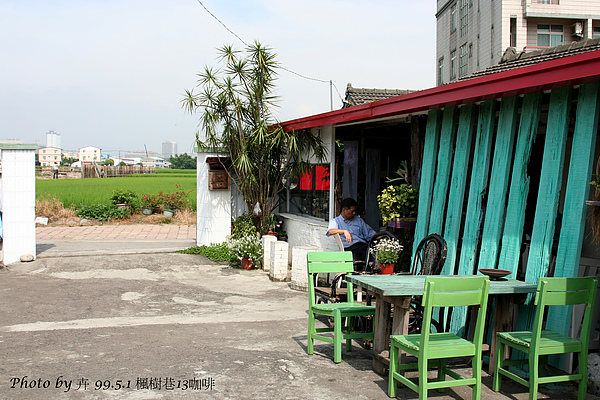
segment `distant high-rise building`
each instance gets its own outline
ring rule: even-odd
[[[61,135],[51,130],[46,133],[46,147],[52,147],[60,149],[62,149],[61,142]]]
[[[174,156],[178,154],[177,149],[177,143],[174,141],[164,141],[162,145],[162,154],[164,159],[167,160],[172,156]]]

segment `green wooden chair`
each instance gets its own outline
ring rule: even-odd
[[[589,342],[597,282],[596,277],[583,277],[579,278],[540,278],[535,300],[536,310],[532,331],[512,332],[497,332],[497,354],[492,388],[495,392],[500,390],[501,382],[501,374],[529,388],[529,399],[537,399],[538,386],[542,384],[569,381],[579,381],[578,400],[586,399],[587,383],[587,368],[588,346]],[[577,304],[586,304],[579,340],[553,331],[543,330],[545,309],[549,306],[571,306]],[[564,353],[578,353],[579,371],[575,374],[569,374],[547,364],[548,355]],[[528,359],[522,360],[504,360],[505,345],[528,354]],[[525,379],[509,371],[508,366],[528,364],[529,368],[529,380]],[[546,369],[559,375],[546,376]]]
[[[423,305],[424,309],[423,326],[431,326],[432,311],[434,307],[479,306],[473,341],[466,340],[452,333],[431,333],[426,328],[418,334],[400,335],[391,336],[390,360],[388,390],[388,396],[396,397],[397,381],[417,392],[420,400],[427,399],[428,389],[439,389],[457,386],[468,385],[473,387],[473,399],[481,399],[482,344],[489,289],[489,276],[452,276],[448,277],[428,276],[425,283],[425,293],[423,297]],[[473,357],[472,366],[472,378],[466,378],[447,368],[446,359],[456,357]],[[407,352],[417,358],[417,362],[408,364],[398,364],[399,350]],[[418,369],[418,384],[402,375],[401,371]],[[427,370],[431,367],[437,367],[438,371],[437,381],[429,381],[427,377]],[[454,380],[446,380],[446,376],[451,376]]]
[[[347,282],[347,297],[346,302],[342,302],[322,304],[316,304],[315,297],[315,287],[318,274],[323,273],[345,273],[350,274],[354,271],[352,253],[348,252],[308,252],[307,258],[309,301],[308,341],[307,348],[308,354],[313,354],[314,340],[319,340],[334,344],[334,363],[341,363],[341,348],[342,340],[346,339],[346,350],[351,351],[352,344],[350,340],[360,338],[373,338],[373,332],[356,332],[352,331],[354,317],[363,316],[375,316],[375,307],[354,302],[354,292],[352,283]],[[333,327],[315,328],[315,315],[322,315],[333,318]],[[333,332],[333,337],[329,335],[325,336],[320,333]]]

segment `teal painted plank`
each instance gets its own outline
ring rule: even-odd
[[[561,277],[573,277],[578,275],[586,212],[584,201],[588,199],[593,165],[593,161],[600,110],[600,83],[595,83],[580,86],[579,92],[575,125],[564,205],[564,209],[554,276]],[[547,328],[564,334],[568,333],[569,324],[565,324],[564,321],[571,321],[572,307],[559,307],[561,308],[550,309]]]
[[[437,159],[437,166],[429,224],[429,229],[428,233],[436,233],[440,234],[443,230],[443,224],[445,217],[445,213],[451,166],[455,137],[455,107],[446,107],[444,110],[440,138],[440,144]]]
[[[455,273],[456,257],[456,252],[460,230],[466,185],[469,165],[471,160],[470,157],[473,133],[476,125],[476,108],[474,104],[471,104],[460,107],[460,112],[459,123],[456,138],[456,145],[452,165],[452,173],[450,185],[444,231],[443,236],[447,244],[447,254],[445,263],[441,272],[442,275],[452,275]]]
[[[437,164],[437,155],[439,146],[442,112],[439,108],[428,113],[421,171],[421,180],[419,186],[419,202],[413,249],[413,257],[417,246],[424,237],[428,235],[428,230],[431,206],[433,194],[433,188],[435,181],[435,168]]]
[[[475,269],[477,254],[477,241],[481,232],[483,217],[482,208],[482,204],[488,184],[488,178],[491,161],[491,152],[493,141],[494,126],[496,110],[496,101],[489,101],[481,105],[479,113],[476,144],[473,157],[473,163],[471,175],[465,226],[462,240],[460,260],[457,273],[459,275],[467,275],[475,273]]]
[[[465,192],[469,165],[471,161],[470,157],[473,134],[476,126],[476,108],[474,104],[469,104],[460,108],[460,115],[455,148],[449,196],[444,232],[443,236],[447,244],[447,257],[441,273],[443,275],[453,275],[455,272],[457,247],[462,219]],[[466,318],[462,317],[466,311],[466,307],[456,307],[453,311],[452,318],[450,324],[450,331],[463,336]]]
[[[559,203],[566,144],[569,125],[572,100],[572,88],[568,87],[554,90],[551,94],[544,148],[543,161],[538,192],[533,228],[525,279],[528,282],[536,283],[540,277],[545,277],[549,267],[554,235],[557,211]]]
[[[504,216],[508,184],[517,123],[519,97],[513,96],[502,100],[501,104],[496,137],[491,175],[486,206],[481,248],[478,267],[483,268],[495,268],[497,260]]]
[[[538,92],[525,95],[522,107],[517,140],[515,147],[515,154],[508,197],[505,222],[502,238],[502,246],[499,261],[499,268],[505,269],[515,272],[517,271],[521,247],[526,203],[529,190],[530,179],[526,172],[530,157],[532,145],[537,133],[543,93]]]

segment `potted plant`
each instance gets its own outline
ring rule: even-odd
[[[262,241],[255,235],[246,235],[238,239],[234,238],[230,239],[228,243],[228,247],[235,256],[242,261],[242,265],[244,269],[252,269],[255,265],[259,265],[263,254]]]
[[[160,201],[158,195],[144,194],[141,199],[142,213],[145,215],[152,215],[155,210],[159,209],[160,205]]]
[[[175,184],[176,191],[172,193],[166,194],[162,192],[159,193],[159,197],[161,198],[161,201],[164,205],[164,215],[172,217],[175,211],[185,207],[187,204],[187,193],[180,189],[182,185]]]
[[[418,207],[418,191],[410,185],[406,184],[396,186],[387,186],[378,197],[378,203],[382,219],[384,224],[392,222],[396,223],[395,227],[410,227],[408,226],[401,226],[403,222],[408,222],[411,227],[415,224]]]
[[[384,237],[378,241],[371,249],[371,251],[375,256],[381,267],[381,274],[392,274],[394,271],[394,264],[398,261],[400,253],[404,247],[398,242],[400,241],[388,237]]]

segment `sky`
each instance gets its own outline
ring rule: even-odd
[[[230,44],[239,49],[246,46],[204,9],[202,4],[228,28],[248,44],[256,40],[273,49],[280,64],[295,73],[280,71],[276,92],[280,101],[274,115],[280,122],[330,111],[341,107],[347,84],[356,88],[425,89],[435,86],[435,1],[405,0],[144,0],[0,0],[0,139],[15,139],[46,146],[46,132],[52,130],[61,135],[62,150],[74,150],[89,145],[100,147],[104,153],[116,156],[128,151],[162,151],[162,142],[176,141],[179,153],[192,153],[199,116],[187,113],[180,107],[185,91],[196,86],[198,73],[208,66],[219,67],[216,48]]]

